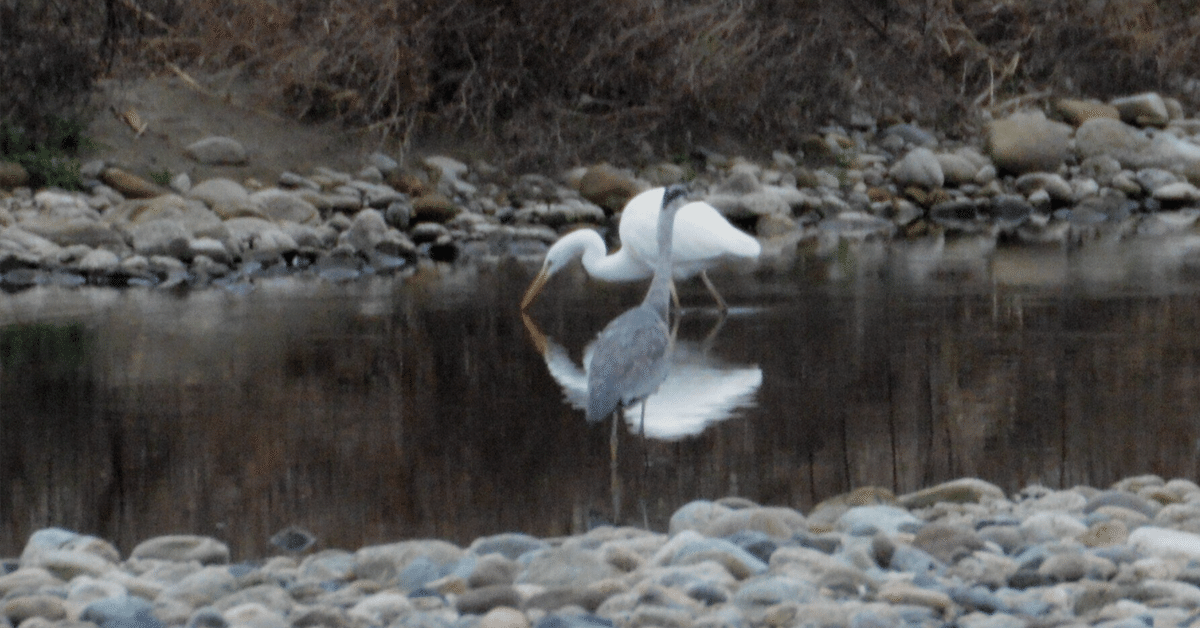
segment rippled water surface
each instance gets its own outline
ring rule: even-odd
[[[555,277],[524,319],[515,305],[535,270],[527,264],[422,269],[414,275],[337,285],[317,280],[261,279],[249,290],[162,291],[38,288],[0,296],[0,557],[18,554],[30,531],[54,524],[112,539],[126,553],[140,540],[164,533],[193,532],[224,538],[243,559],[268,552],[267,538],[290,524],[313,531],[322,547],[346,547],[413,537],[439,537],[465,543],[477,536],[505,531],[561,536],[606,521],[662,528],[672,510],[693,499],[734,495],[808,510],[817,501],[859,486],[881,485],[901,493],[964,474],[980,476],[1011,491],[1034,481],[1052,486],[1099,485],[1140,472],[1196,478],[1200,432],[1200,260],[1192,238],[1076,248],[994,250],[971,240],[904,245],[802,246],[754,272],[727,272],[713,277],[734,309],[722,321],[699,282],[680,285],[684,306],[671,376],[647,407],[644,440],[637,409],[619,432],[617,467],[610,468],[609,425],[588,425],[580,407],[584,347],[608,320],[640,301],[645,285],[606,287],[569,272]]]

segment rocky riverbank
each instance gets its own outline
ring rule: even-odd
[[[871,239],[942,237],[968,233],[997,243],[1070,244],[1100,238],[1148,237],[1193,232],[1200,210],[1200,119],[1188,116],[1176,100],[1149,93],[1109,101],[1058,100],[1046,111],[1031,109],[989,123],[980,137],[956,142],[910,124],[864,119],[805,137],[796,151],[777,151],[768,164],[701,151],[675,162],[653,163],[632,171],[601,164],[569,170],[558,177],[506,173],[479,161],[471,164],[436,155],[405,166],[383,153],[370,154],[356,173],[316,166],[311,172],[281,172],[274,181],[217,177],[194,182],[186,173],[159,172],[162,186],[132,173],[121,164],[96,159],[83,166],[86,193],[26,189],[27,174],[13,164],[0,164],[0,285],[11,289],[38,284],[171,286],[246,281],[265,274],[312,273],[338,281],[375,273],[403,272],[423,259],[441,261],[536,257],[564,231],[582,226],[612,226],[625,200],[644,188],[689,180],[692,191],[763,242],[766,256],[787,254],[803,241],[824,244]],[[193,162],[235,171],[253,159],[237,138],[214,135],[179,148]]]
[[[405,540],[356,550],[310,549],[231,564],[229,547],[214,538],[181,535],[148,539],[124,557],[107,541],[53,527],[33,533],[19,558],[0,562],[0,625],[21,627],[188,628],[418,627],[545,628],[616,626],[846,626],[854,628],[957,625],[966,628],[1091,625],[1112,628],[1190,626],[1200,614],[1200,487],[1188,480],[1139,475],[1105,489],[1028,487],[1011,497],[983,480],[964,478],[898,497],[883,489],[865,488],[828,500],[806,514],[782,506],[761,506],[740,498],[691,502],[672,515],[668,532],[602,527],[568,538],[543,539],[512,532],[480,538],[464,548],[442,540]],[[306,540],[295,532],[279,544]]]

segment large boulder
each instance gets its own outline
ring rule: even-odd
[[[1152,126],[1161,127],[1166,125],[1170,120],[1170,114],[1166,103],[1160,95],[1152,92],[1112,99],[1111,105],[1118,110],[1122,121],[1139,126]]]
[[[264,218],[262,207],[251,199],[249,193],[244,186],[230,179],[224,178],[213,178],[202,182],[192,187],[188,193],[188,197],[200,200],[207,204],[217,215],[224,219],[243,217],[253,217]]]
[[[1134,167],[1144,152],[1149,148],[1150,140],[1146,135],[1137,129],[1120,121],[1109,118],[1093,118],[1080,125],[1075,135],[1076,150],[1082,158],[1087,158],[1105,155],[1115,158],[1125,167]]]
[[[201,164],[212,165],[244,165],[247,161],[247,151],[241,143],[234,139],[222,136],[210,136],[188,145],[184,150],[187,155]]]
[[[292,192],[276,188],[268,188],[249,195],[250,202],[260,206],[265,217],[278,221],[290,221],[303,224],[316,224],[320,218],[320,214],[316,207],[301,196]]]
[[[580,194],[587,200],[603,208],[609,213],[614,213],[621,210],[630,199],[641,191],[641,186],[634,178],[607,164],[601,164],[588,168],[580,179],[578,185]]]
[[[1040,112],[1015,114],[1008,118],[991,122],[988,126],[986,136],[987,151],[997,168],[1016,174],[1037,171],[1056,171],[1070,154],[1071,127],[1063,123],[1049,120]]]

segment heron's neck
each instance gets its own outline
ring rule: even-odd
[[[669,208],[663,208],[659,214],[657,226],[657,244],[659,253],[654,264],[654,276],[643,304],[654,307],[664,320],[668,319],[671,296],[672,276],[672,254],[674,218],[679,207],[679,203],[672,203]]]

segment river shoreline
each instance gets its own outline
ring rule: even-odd
[[[19,558],[5,560],[0,582],[0,611],[13,626],[256,626],[747,626],[934,626],[1125,625],[1188,626],[1195,618],[1200,595],[1200,487],[1188,480],[1137,475],[1105,489],[1080,487],[1060,491],[1032,485],[1011,496],[983,480],[963,478],[897,497],[885,489],[865,487],[823,502],[806,514],[784,506],[761,506],[738,497],[692,502],[676,510],[665,532],[601,526],[577,536],[547,539],[507,532],[479,538],[465,547],[435,539],[398,541],[353,550],[306,548],[310,541],[301,530],[279,535],[273,542],[286,548],[274,555],[230,565],[230,549],[217,539],[186,534],[146,539],[124,557],[105,540],[52,527],[33,533]]]

